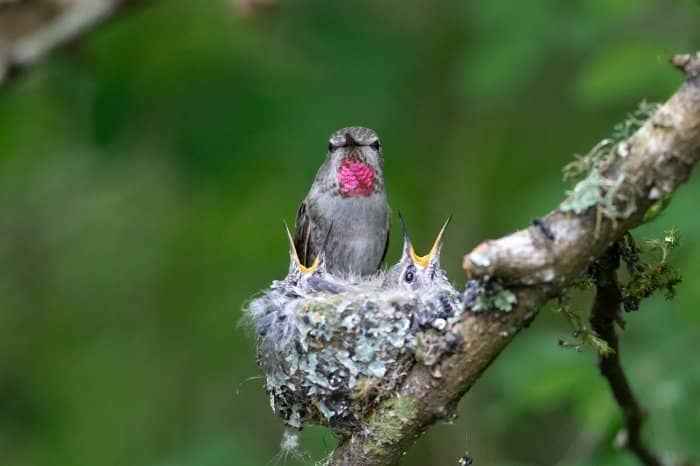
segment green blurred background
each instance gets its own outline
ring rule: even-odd
[[[206,466],[283,464],[277,455],[282,426],[269,407],[255,363],[253,338],[238,325],[244,301],[286,272],[288,256],[280,220],[291,221],[324,155],[330,132],[353,123],[377,129],[383,140],[390,203],[405,214],[419,248],[426,248],[446,215],[454,213],[442,261],[457,286],[462,287],[461,257],[484,238],[500,236],[547,212],[563,195],[560,167],[601,140],[641,99],[664,100],[682,81],[666,61],[671,54],[700,48],[700,2],[661,0],[371,2],[283,1],[277,8],[246,16],[230,0],[202,2],[162,0],[129,12],[0,89],[0,463],[5,466]],[[461,404],[459,418],[451,425],[436,426],[408,452],[404,465],[452,465],[468,449],[478,465],[635,465],[634,459],[611,448],[622,418],[595,366],[595,353],[560,349],[556,341],[572,331],[561,317],[546,309],[491,367]],[[645,435],[663,455],[700,456],[700,311],[700,182],[691,180],[661,217],[637,235],[656,236],[673,224],[681,229],[683,243],[674,260],[685,275],[675,302],[654,298],[630,317],[621,352],[634,386],[652,415]],[[316,427],[303,432],[304,446],[318,460],[337,442],[329,431]],[[389,258],[398,258],[400,238],[395,227]]]

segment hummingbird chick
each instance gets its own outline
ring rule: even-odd
[[[420,293],[424,298],[423,305],[416,308],[413,313],[413,323],[423,328],[435,328],[439,330],[446,328],[450,320],[460,313],[455,304],[457,297],[444,271],[440,265],[440,253],[445,232],[451,220],[451,216],[446,220],[439,232],[428,254],[420,256],[416,253],[410,239],[406,225],[403,218],[399,212],[404,240],[402,256],[399,262],[390,268],[386,275],[382,286],[386,289],[403,289],[416,293]],[[445,352],[450,351],[456,341],[449,333],[450,337],[432,342],[428,346],[433,349],[424,353],[424,362],[431,362]]]
[[[384,186],[382,149],[377,134],[368,128],[358,127],[348,127],[339,130],[331,135],[325,160],[319,169],[309,192],[299,208],[296,220],[294,242],[301,264],[306,267],[311,266],[326,240],[325,264],[329,272],[334,274],[368,276],[377,272],[383,261],[387,251],[390,225],[390,209],[388,205]],[[332,229],[325,239],[331,225]]]
[[[446,220],[439,232],[428,254],[423,256],[417,254],[410,239],[404,219],[399,211],[399,217],[402,227],[404,244],[401,258],[398,263],[391,267],[387,273],[383,284],[384,288],[395,287],[402,287],[413,290],[426,287],[436,287],[451,286],[444,271],[440,265],[440,254],[445,232],[451,220],[451,216]]]
[[[332,227],[326,232],[324,241],[320,249],[309,266],[303,265],[299,257],[294,240],[285,221],[284,226],[287,237],[289,241],[290,252],[290,264],[288,274],[283,283],[289,294],[294,292],[290,291],[296,289],[305,292],[323,292],[338,293],[349,290],[349,285],[342,280],[335,277],[329,273],[326,264],[326,247],[332,231]]]

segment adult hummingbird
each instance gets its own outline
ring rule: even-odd
[[[375,132],[367,128],[354,126],[340,129],[330,136],[326,158],[317,173],[309,192],[299,208],[296,219],[294,242],[301,264],[310,267],[326,240],[325,261],[328,271],[335,274],[367,276],[377,272],[385,257],[388,245],[390,225],[390,211],[385,192],[383,174],[383,156],[379,138]]]

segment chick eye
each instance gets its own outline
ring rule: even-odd
[[[379,140],[377,140],[370,144],[370,146],[371,148],[377,151],[380,149],[380,144]]]
[[[328,151],[332,151],[336,148],[335,147],[332,142],[329,142],[328,147]]]
[[[413,282],[414,278],[414,273],[410,270],[405,273],[404,280],[408,283],[409,283]]]

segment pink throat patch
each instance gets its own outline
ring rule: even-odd
[[[338,172],[338,181],[340,192],[343,196],[350,197],[359,196],[366,197],[371,195],[373,191],[375,172],[373,168],[359,161],[352,157],[347,157],[342,160]]]

